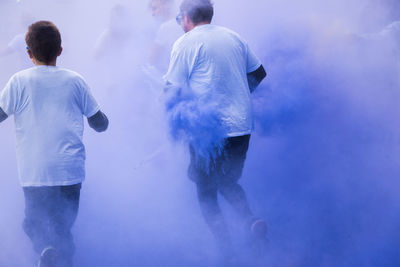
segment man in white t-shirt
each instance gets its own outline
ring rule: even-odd
[[[181,88],[180,95],[193,95],[197,99],[205,99],[210,102],[217,101],[215,114],[218,114],[225,137],[222,152],[208,164],[197,164],[198,155],[195,146],[190,145],[191,159],[189,170],[189,177],[196,183],[198,198],[203,215],[217,241],[223,255],[230,257],[232,252],[230,236],[219,206],[217,198],[218,192],[230,203],[249,227],[249,233],[257,242],[266,239],[266,225],[265,221],[254,216],[249,206],[244,189],[237,183],[241,176],[249,144],[250,135],[253,128],[253,118],[251,102],[251,93],[265,77],[266,73],[260,61],[253,53],[239,35],[228,29],[210,24],[213,16],[213,6],[210,0],[183,0],[177,20],[185,32],[183,36],[175,42],[171,55],[169,69],[164,78],[168,84],[167,88]]]
[[[39,21],[30,26],[25,38],[29,56],[36,66],[19,72],[13,75],[0,95],[0,122],[4,120],[9,116],[14,115],[16,134],[16,144],[19,178],[20,183],[23,188],[25,199],[25,217],[23,225],[24,230],[32,241],[35,251],[41,254],[39,263],[39,267],[53,266],[71,267],[74,250],[74,244],[70,230],[77,216],[81,184],[85,178],[85,148],[82,142],[83,128],[83,116],[87,116],[89,125],[95,130],[99,132],[105,131],[108,126],[108,119],[101,111],[83,78],[75,72],[57,67],[56,63],[57,57],[62,53],[60,32],[53,23],[46,21]]]

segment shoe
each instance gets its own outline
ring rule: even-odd
[[[51,246],[44,248],[40,256],[40,261],[39,259],[38,267],[57,267],[58,254],[55,248]]]
[[[268,226],[267,228],[267,223],[262,219],[254,219],[251,224],[250,226],[250,230],[253,236],[257,239],[266,240],[267,236]]]
[[[266,256],[267,254],[267,250],[268,242],[267,235],[268,229],[266,221],[262,219],[258,218],[251,220],[250,229],[250,242],[253,253],[256,259],[260,259]]]

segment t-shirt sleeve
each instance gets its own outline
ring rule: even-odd
[[[16,113],[18,108],[18,102],[19,97],[17,83],[16,84],[16,80],[13,76],[8,82],[5,87],[0,93],[0,107],[8,116],[12,115]]]
[[[190,71],[188,54],[189,52],[182,49],[182,47],[178,44],[174,44],[173,51],[172,49],[170,60],[169,68],[167,74],[163,77],[165,81],[170,83],[174,85],[181,86],[185,84],[189,76],[189,71]]]
[[[249,47],[247,44],[247,65],[246,70],[247,68],[247,73],[250,73],[256,70],[261,66],[261,62],[260,60]]]
[[[79,79],[80,99],[80,105],[83,116],[84,114],[86,117],[90,117],[96,114],[100,109],[100,107],[97,102],[93,96],[89,87],[85,81],[83,81],[85,80],[81,78]]]

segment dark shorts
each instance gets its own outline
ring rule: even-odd
[[[245,136],[232,137],[226,138],[224,147],[221,153],[216,159],[211,161],[208,167],[203,164],[199,164],[196,160],[196,156],[192,147],[190,147],[190,164],[188,170],[188,175],[191,180],[196,183],[204,183],[213,186],[217,186],[222,183],[228,183],[237,182],[241,176],[249,145],[250,135],[243,135]]]

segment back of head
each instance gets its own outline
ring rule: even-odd
[[[200,23],[211,23],[214,13],[213,3],[209,0],[183,0],[180,6],[180,10],[188,15],[191,21],[196,25]]]
[[[174,4],[174,0],[153,0],[150,2],[155,3],[161,5],[170,6]]]
[[[53,23],[49,21],[38,21],[29,26],[28,31],[26,34],[25,39],[27,45],[33,56],[39,61],[45,63],[49,63],[56,59],[60,52],[61,48],[61,36],[59,31]]]
[[[149,6],[152,12],[152,15],[155,17],[165,17],[168,19],[172,14],[175,3],[175,0],[152,0],[149,2]]]

